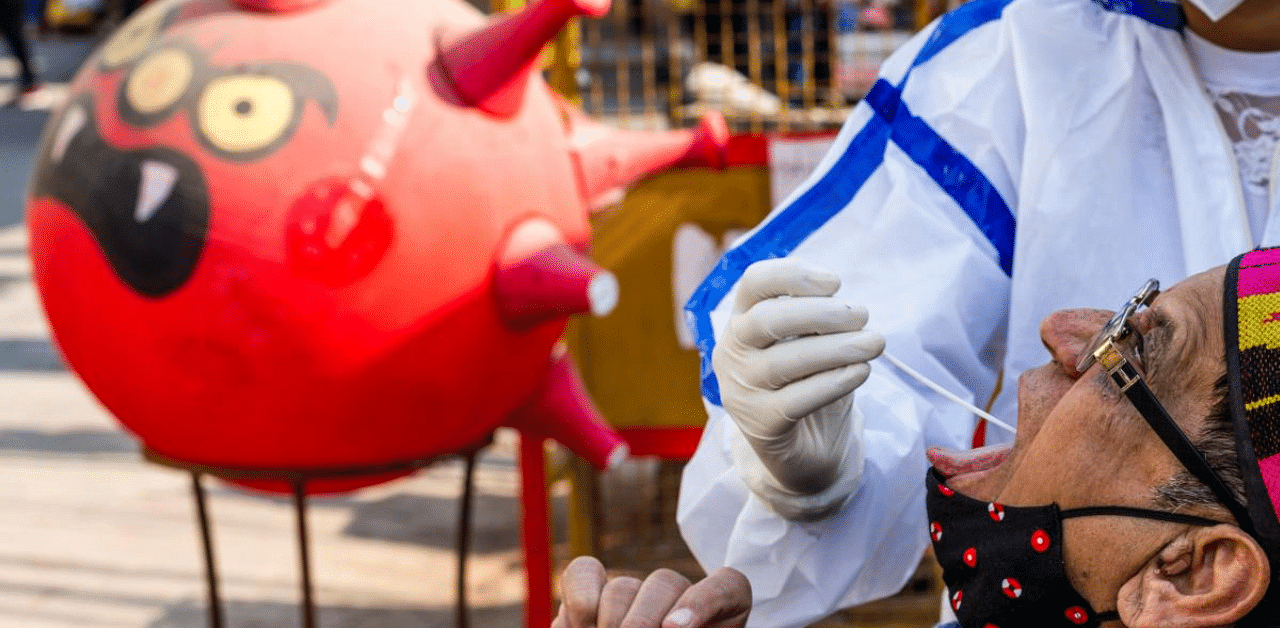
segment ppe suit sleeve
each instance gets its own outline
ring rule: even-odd
[[[705,361],[729,315],[739,270],[759,258],[794,256],[841,275],[840,297],[870,310],[869,327],[885,335],[886,351],[951,391],[982,406],[993,392],[1003,348],[1012,255],[1014,188],[1021,120],[1010,52],[1001,40],[998,19],[990,19],[956,36],[937,22],[885,62],[877,88],[851,115],[833,146],[809,180],[729,252],[690,301],[688,309]],[[743,435],[719,405],[717,384],[704,368],[703,392],[709,417],[699,449],[684,471],[677,517],[685,540],[706,570],[732,565],[752,581],[754,605],[748,626],[783,628],[805,625],[838,609],[896,593],[914,571],[927,542],[924,505],[925,447],[935,445],[964,448],[971,442],[976,417],[912,380],[884,361],[873,361],[871,375],[854,396],[854,410],[862,422],[863,464],[847,464],[862,476],[841,481],[852,493],[831,516],[811,523],[783,518],[752,493],[734,459]],[[999,3],[975,0],[968,5],[980,10]]]

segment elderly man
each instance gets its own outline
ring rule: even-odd
[[[931,536],[960,626],[1134,626],[1271,626],[1280,621],[1279,593],[1271,592],[1271,566],[1280,556],[1280,525],[1273,504],[1280,499],[1280,248],[1242,254],[1225,267],[1194,275],[1162,294],[1152,281],[1119,312],[1068,310],[1052,314],[1041,325],[1041,337],[1053,361],[1024,373],[1018,384],[1019,429],[1013,444],[962,453],[932,449],[927,504]],[[571,563],[563,578],[564,605],[554,627],[692,628],[745,626],[751,589],[739,572],[723,568],[694,585],[663,569],[645,579],[607,578],[599,562],[584,558]]]

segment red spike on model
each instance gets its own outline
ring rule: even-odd
[[[494,284],[497,305],[504,321],[512,328],[521,329],[572,314],[591,312],[597,316],[608,315],[616,305],[618,297],[618,285],[615,277],[566,244],[552,224],[542,219],[532,219],[519,225],[503,246],[496,262]]]
[[[536,438],[552,438],[561,442],[578,442],[586,445],[575,453],[598,469],[609,469],[617,466],[627,456],[628,446],[612,431],[604,427],[605,423],[598,410],[586,391],[576,368],[562,345],[558,345],[552,355],[544,383],[528,405],[509,417],[506,424]]]
[[[528,85],[528,76],[542,49],[573,16],[584,15],[599,17],[608,12],[610,0],[539,0],[520,11],[500,16],[484,27],[464,35],[449,31],[442,32],[441,48],[438,59],[451,82],[464,102],[498,116],[510,116],[518,110]]]
[[[621,130],[598,123],[561,99],[561,106],[567,121],[570,149],[580,173],[585,196],[597,208],[616,198],[622,188],[644,175],[659,169],[675,165],[682,166],[710,167],[720,169],[725,167],[728,130],[722,115],[714,112],[706,115],[696,130],[683,130],[666,133],[644,133]]]

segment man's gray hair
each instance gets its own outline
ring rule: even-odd
[[[1215,383],[1212,394],[1214,401],[1207,418],[1199,433],[1192,437],[1192,441],[1205,456],[1211,468],[1220,476],[1241,504],[1247,505],[1244,482],[1237,457],[1235,429],[1230,413],[1228,377],[1224,374]],[[1213,506],[1222,507],[1219,499],[1206,485],[1188,471],[1184,470],[1155,489],[1156,502],[1159,506],[1176,511],[1194,507]]]

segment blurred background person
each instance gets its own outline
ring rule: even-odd
[[[25,26],[25,9],[23,0],[0,0],[0,29],[11,52],[19,64],[19,72],[17,88],[8,103],[10,106],[16,104],[23,98],[39,89],[39,81],[34,66],[31,45],[27,37]]]

